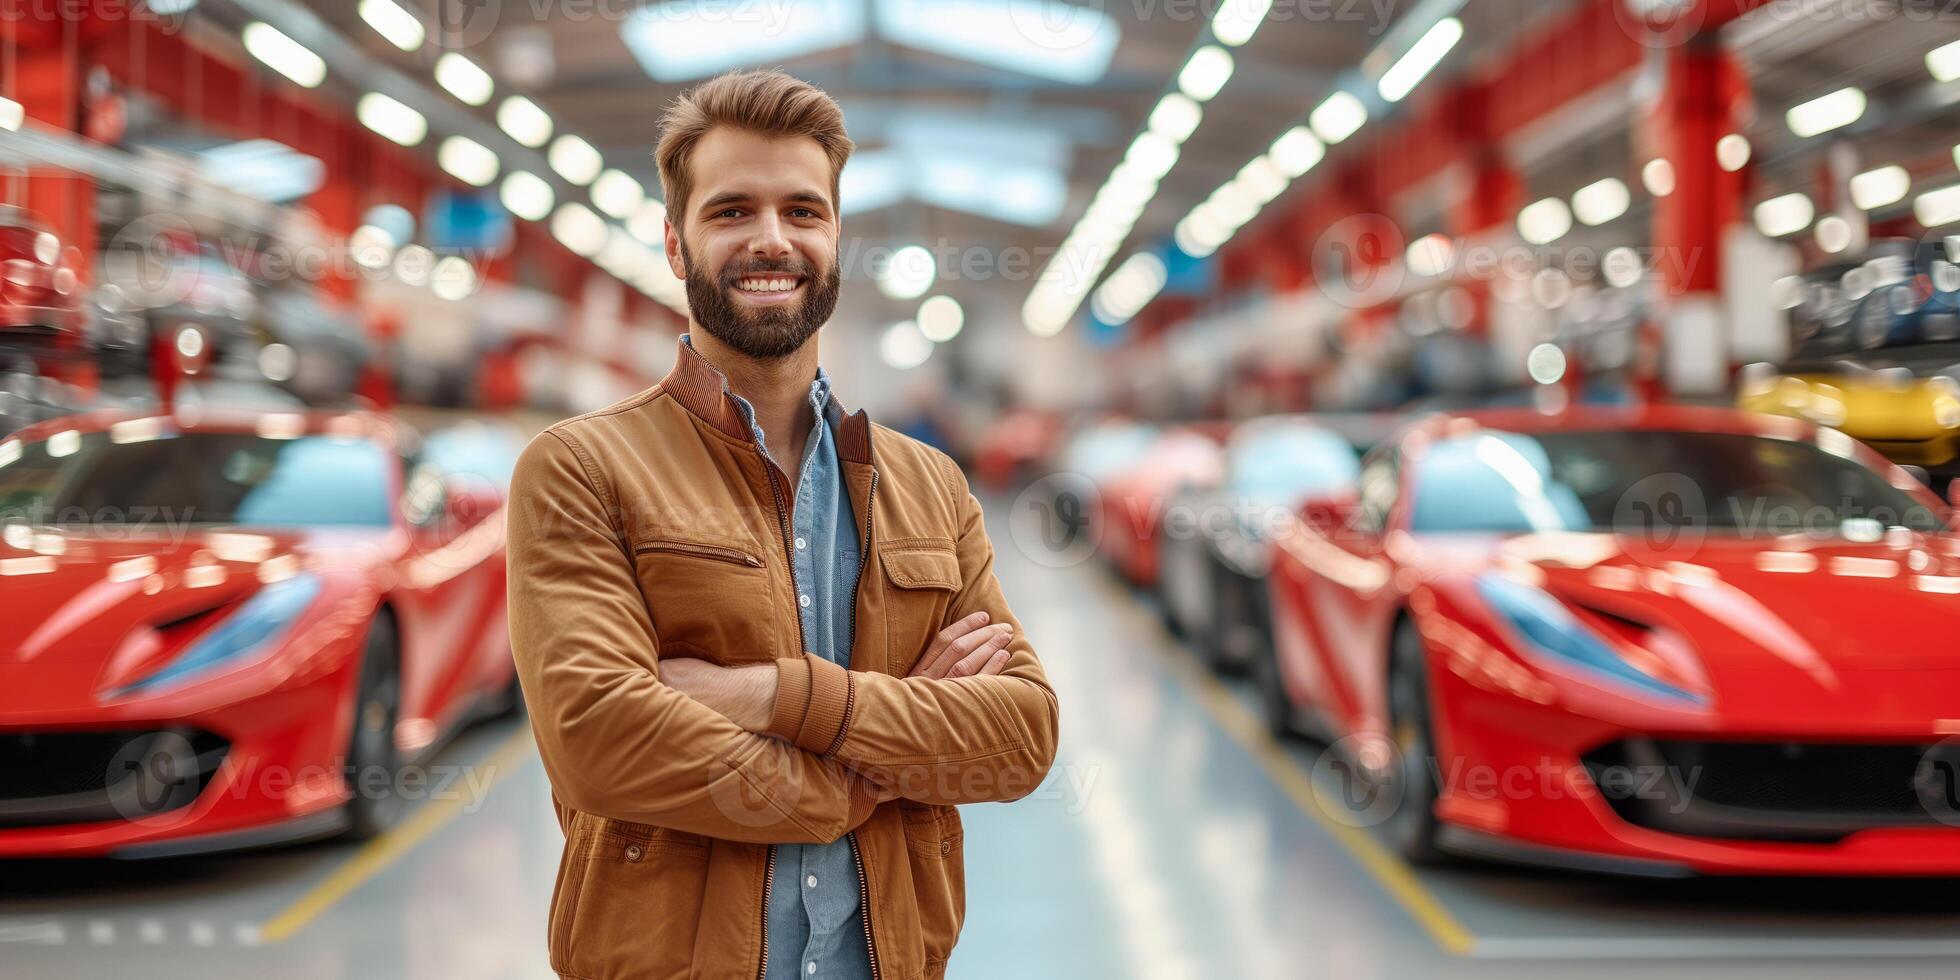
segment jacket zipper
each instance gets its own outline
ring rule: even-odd
[[[860,908],[868,959],[873,980],[878,980],[881,974],[872,935],[871,920],[868,897],[868,881],[863,862],[856,832],[852,831],[848,835],[860,885]]]
[[[635,554],[658,552],[669,552],[730,561],[739,563],[751,567],[762,567],[762,561],[753,555],[736,549],[676,541],[656,541],[640,545],[635,548]]]
[[[801,595],[796,581],[790,523],[787,507],[775,465],[758,445],[756,452],[764,467],[778,515],[783,547],[793,594]],[[770,846],[761,903],[762,951],[757,980],[765,980],[768,958],[768,904],[773,882],[777,850],[775,845]],[[799,656],[807,650],[800,609],[796,616]]]
[[[872,932],[867,879],[856,832],[852,832],[848,835],[860,886],[860,908],[866,947],[873,980],[877,980],[880,973]],[[873,468],[866,498],[864,539],[860,551],[860,564],[849,620],[851,642],[855,645],[855,619],[858,602],[862,594],[865,564],[871,560],[870,549],[875,498],[879,474]]]

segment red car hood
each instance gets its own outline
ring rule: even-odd
[[[98,665],[106,669],[117,655],[132,656],[125,641],[140,628],[161,628],[234,605],[261,587],[261,581],[302,569],[327,577],[368,574],[390,554],[393,537],[388,530],[301,531],[204,528],[153,534],[96,534],[46,530],[28,532],[16,525],[0,548],[0,587],[6,591],[8,614],[0,617],[0,669],[20,665]]]

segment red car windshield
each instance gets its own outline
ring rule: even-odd
[[[1567,531],[1638,532],[1661,526],[1692,526],[1768,536],[1795,533],[1830,536],[1895,527],[1934,532],[1944,527],[1940,515],[1860,462],[1831,452],[1816,443],[1723,432],[1628,430],[1523,434],[1493,431],[1439,441],[1426,449],[1417,468],[1410,524],[1413,531],[1430,533]]]
[[[187,433],[119,443],[103,432],[77,434],[72,431],[21,446],[18,458],[0,467],[0,523],[72,526],[158,526],[232,524],[259,527],[385,526],[391,523],[387,450],[369,440],[320,436],[274,439],[247,433]]]

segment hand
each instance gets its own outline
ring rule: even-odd
[[[761,732],[767,729],[775,703],[778,669],[772,664],[738,667],[724,667],[705,660],[689,658],[662,658],[657,667],[660,681],[717,711],[747,731]]]
[[[951,678],[997,674],[1003,669],[1010,655],[1007,645],[1012,640],[1013,626],[1007,623],[988,625],[991,616],[983,610],[972,614],[948,626],[938,634],[908,677]]]

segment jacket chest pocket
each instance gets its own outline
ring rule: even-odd
[[[949,539],[921,538],[884,542],[877,551],[885,582],[885,610],[889,665],[893,673],[902,676],[909,672],[947,620],[952,603],[963,583],[953,542]]]
[[[658,533],[636,539],[633,546],[636,571],[664,657],[696,657],[724,664],[767,662],[778,656],[769,571],[755,542],[742,539],[710,539]]]

